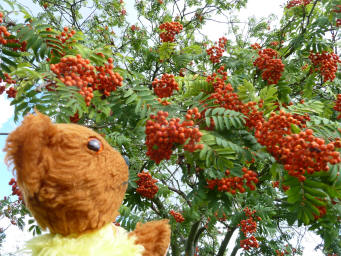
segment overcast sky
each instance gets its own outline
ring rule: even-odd
[[[270,14],[274,14],[279,17],[282,12],[282,8],[287,1],[283,0],[249,0],[247,8],[238,13],[239,20],[246,21],[248,17],[253,16],[257,17],[257,18],[270,16]],[[13,121],[13,107],[10,106],[10,101],[7,99],[6,94],[0,95],[0,132],[11,132],[16,126]],[[8,231],[6,242],[2,249],[0,249],[0,255],[4,255],[7,252],[13,251],[25,241],[31,237],[31,234],[26,232],[22,232],[15,227],[11,227]],[[10,193],[10,186],[8,185],[11,175],[3,163],[3,160],[0,160],[0,198]],[[217,23],[212,24],[214,25],[207,25],[204,32],[213,42],[226,33],[226,25]],[[305,247],[304,256],[318,256],[323,254],[313,251],[314,248],[321,240],[316,236],[310,234],[305,237],[303,244]],[[131,10],[134,1],[130,0],[126,0],[126,7],[129,21],[133,22],[137,13]],[[0,136],[0,150],[5,146],[5,136]],[[24,3],[27,7],[32,5],[30,0],[22,0],[17,2]],[[0,222],[0,227],[4,227],[8,224],[3,221]],[[4,154],[1,150],[0,155],[0,159],[4,159]],[[273,26],[276,24],[271,24],[269,25]]]

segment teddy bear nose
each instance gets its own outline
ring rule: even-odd
[[[98,139],[94,138],[90,138],[88,142],[87,147],[91,150],[95,151],[96,152],[100,152],[102,148],[102,144],[101,143]]]

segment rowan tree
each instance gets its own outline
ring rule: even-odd
[[[340,255],[341,178],[340,171],[341,125],[339,121],[341,85],[339,50],[340,1],[316,0],[283,2],[283,15],[278,26],[272,26],[269,19],[241,21],[230,14],[246,6],[247,0],[135,1],[134,9],[128,8],[123,0],[100,1],[38,0],[33,1],[42,8],[36,16],[13,0],[6,0],[0,11],[0,78],[3,83],[0,87],[0,94],[6,94],[15,108],[15,120],[37,109],[57,122],[73,122],[89,127],[102,134],[109,143],[129,159],[130,167],[129,187],[117,223],[129,230],[133,230],[137,222],[165,218],[170,219],[172,234],[169,255],[218,255],[236,255],[238,251],[246,255],[301,255],[304,248],[291,242],[294,229],[305,227],[320,236],[324,242],[318,246],[327,255]],[[15,199],[21,193],[13,187],[13,196],[1,201],[1,208],[12,220],[19,217],[10,214],[11,209],[19,209],[21,227],[23,215],[28,214],[23,204]],[[205,36],[205,25],[217,24],[217,18],[226,28],[216,40]],[[30,221],[30,232],[39,233],[40,228]],[[239,233],[236,242],[231,240],[233,233]],[[247,26],[247,34],[242,30]]]

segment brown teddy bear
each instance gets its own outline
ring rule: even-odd
[[[120,153],[115,150],[97,133],[85,127],[74,124],[53,124],[48,117],[40,113],[34,115],[27,115],[20,126],[8,136],[5,149],[7,165],[13,164],[14,171],[20,189],[24,196],[24,202],[40,226],[44,229],[48,228],[50,233],[36,237],[29,241],[23,251],[35,256],[65,255],[136,256],[162,256],[166,255],[170,240],[170,228],[167,220],[154,221],[143,224],[138,224],[135,230],[129,233],[123,229],[112,224],[116,218],[127,188],[128,174],[128,167]]]

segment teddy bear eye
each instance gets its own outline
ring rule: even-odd
[[[89,149],[99,153],[102,149],[102,144],[98,139],[94,138],[89,138],[87,146]]]

